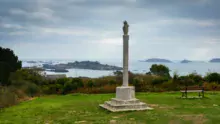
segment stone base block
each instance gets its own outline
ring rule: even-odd
[[[100,107],[101,107],[108,110],[112,112],[131,111],[146,110],[150,110],[153,108],[148,107],[145,103],[141,102],[137,99],[135,97],[135,90],[133,86],[123,87],[123,86],[121,87],[117,87],[116,90],[116,98],[112,98],[111,101],[107,101],[103,104],[100,105]]]
[[[126,86],[120,86],[122,87],[117,87],[116,90],[116,98],[122,100],[130,100],[135,99],[135,88],[132,86],[128,86],[124,87]]]

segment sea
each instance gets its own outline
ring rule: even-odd
[[[176,61],[172,63],[156,63],[144,62],[136,60],[134,61],[130,61],[129,64],[129,71],[133,72],[134,73],[144,74],[150,71],[150,68],[152,64],[162,64],[167,66],[170,70],[170,73],[171,77],[174,73],[177,73],[179,75],[186,75],[192,73],[196,73],[202,76],[205,76],[207,73],[216,72],[220,73],[220,63],[201,62],[181,63],[179,62],[181,61]],[[66,69],[70,72],[62,73],[47,71],[44,72],[49,75],[52,74],[66,74],[67,77],[86,77],[95,78],[104,76],[108,76],[113,75],[113,71],[94,70],[82,69]],[[56,64],[63,63],[74,62],[75,60],[29,60],[23,60],[22,63],[22,67],[42,67],[43,64]],[[106,64],[113,65],[117,66],[122,67],[122,61],[98,61],[102,64]],[[31,63],[27,61],[35,61]]]

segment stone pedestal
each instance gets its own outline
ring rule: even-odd
[[[125,87],[126,86],[120,86],[122,87],[117,87],[116,90],[116,99],[124,100],[128,100],[135,99],[135,88],[133,86],[129,86]]]
[[[144,103],[139,101],[139,100],[135,98],[135,88],[133,86],[129,86],[125,87],[124,86],[120,87],[117,87],[116,90],[116,98],[112,98],[110,101],[106,101],[105,103],[100,105],[100,107],[101,107],[108,110],[112,112],[131,111],[144,110],[149,110],[153,109],[149,107]]]

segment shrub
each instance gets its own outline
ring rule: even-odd
[[[132,84],[137,88],[135,89],[140,89],[140,88],[142,84],[141,82],[143,81],[141,79],[136,77],[136,79],[135,77],[132,81]]]
[[[180,76],[178,79],[181,86],[190,86],[195,84],[194,80],[192,79],[188,76]]]
[[[158,78],[153,79],[152,84],[155,85],[161,84],[169,80],[167,77],[156,77]]]
[[[220,90],[220,85],[218,83],[214,82],[208,82],[210,83],[205,82],[203,85],[203,86],[205,89],[206,90],[211,91]]]
[[[56,80],[56,84],[64,85],[65,83],[69,81],[69,78],[60,78]]]
[[[216,73],[210,73],[205,76],[205,80],[209,82],[218,82],[216,83],[220,84],[220,74]]]
[[[71,90],[72,92],[73,87],[74,87],[71,82],[66,82],[64,85],[64,86],[63,90],[64,94],[69,93]]]
[[[163,83],[162,85],[161,83],[161,88],[165,91],[175,91],[180,90],[180,86],[175,82],[172,80],[168,80],[168,81]]]
[[[9,89],[11,88],[5,87],[1,88],[0,86],[1,90],[0,88],[0,108],[7,107],[8,107],[17,103],[18,103],[18,100],[16,94]]]
[[[198,85],[202,85],[203,79],[203,77],[202,76],[195,73],[190,74],[188,75],[189,79],[192,79],[194,83],[194,84]]]
[[[72,81],[72,88],[75,89],[79,88],[84,87],[84,85],[81,78],[73,78]]]
[[[91,88],[94,87],[94,82],[91,80],[89,80],[87,84],[87,87]]]
[[[33,97],[39,94],[40,93],[40,89],[39,88],[36,84],[32,83],[26,83],[25,87],[24,85],[24,90],[27,95],[31,97]]]

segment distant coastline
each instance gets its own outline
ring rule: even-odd
[[[220,63],[220,58],[214,58],[209,61],[209,62],[214,63]]]

